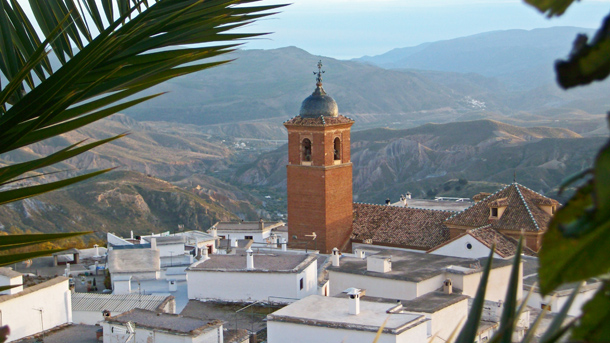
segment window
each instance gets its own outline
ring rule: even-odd
[[[311,160],[311,142],[309,139],[305,138],[302,142],[302,161],[310,162]]]
[[[300,280],[300,290],[302,290],[304,286],[304,281],[302,277]]]
[[[492,207],[491,210],[491,216],[494,217],[498,217],[498,208],[494,207]]]
[[[245,236],[245,238],[243,239],[249,240],[253,240],[253,236]]]
[[[551,305],[547,304],[541,303],[541,309],[545,310],[545,309],[550,312],[551,310]]]
[[[467,249],[470,250],[471,250],[473,246],[472,245],[471,243],[467,243],[466,246]]]
[[[334,160],[341,160],[341,143],[339,138],[337,136],[334,141]]]

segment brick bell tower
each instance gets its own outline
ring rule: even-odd
[[[316,249],[323,253],[330,253],[334,247],[341,249],[345,247],[351,234],[353,213],[352,180],[352,164],[350,160],[350,130],[354,120],[338,114],[338,107],[334,99],[326,94],[322,86],[322,64],[320,60],[318,67],[316,89],[312,94],[303,101],[299,115],[283,123],[288,131],[288,154],[287,177],[289,247],[300,249]]]

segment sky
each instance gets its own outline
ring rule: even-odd
[[[413,46],[423,43],[460,37],[489,31],[513,29],[530,29],[555,26],[572,26],[590,28],[598,28],[604,16],[610,12],[610,0],[585,0],[573,4],[562,17],[549,19],[532,7],[521,1],[513,0],[294,0],[292,4],[282,9],[282,13],[267,19],[263,19],[247,27],[247,31],[266,32],[274,32],[268,37],[247,42],[245,49],[269,49],[288,46],[296,46],[313,54],[342,59],[381,54],[395,48]],[[262,4],[286,3],[286,1],[268,0]]]

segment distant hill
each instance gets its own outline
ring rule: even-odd
[[[480,191],[489,191],[512,181],[515,174],[519,182],[537,191],[552,194],[564,177],[590,166],[596,152],[606,138],[587,138],[566,129],[541,127],[522,128],[489,120],[476,121],[441,124],[430,124],[411,129],[395,130],[385,128],[360,131],[352,134],[352,161],[354,165],[354,192],[356,200],[360,201],[380,203],[388,197],[396,201],[400,195],[410,191],[417,197],[429,197],[437,195],[470,197]],[[285,146],[273,152],[263,155],[254,163],[242,166],[235,174],[234,181],[244,185],[285,189],[287,151]],[[460,179],[474,181],[463,184],[456,183]]]
[[[234,220],[239,218],[212,195],[177,187],[167,182],[135,172],[112,172],[67,188],[33,198],[13,203],[0,207],[0,229],[7,230],[12,226],[36,232],[58,232],[91,230],[99,233],[112,232],[128,236],[131,229],[137,234],[176,230],[181,223],[187,230],[198,229],[206,230],[218,220]],[[232,210],[239,208],[244,209],[250,205],[242,206],[235,200]],[[252,218],[257,216],[250,206],[248,213]]]
[[[193,124],[201,126],[217,125],[219,131],[232,135],[240,135],[245,132],[258,138],[277,137],[282,130],[281,123],[298,114],[301,102],[314,90],[314,79],[312,73],[318,60],[323,60],[325,72],[323,81],[325,89],[338,103],[340,112],[356,119],[355,130],[388,126],[398,128],[414,127],[430,122],[442,123],[480,119],[492,119],[521,126],[545,125],[572,128],[580,131],[588,125],[592,131],[604,126],[605,112],[610,104],[607,95],[610,91],[610,82],[566,92],[557,88],[552,79],[552,62],[554,58],[565,55],[571,41],[556,39],[549,47],[539,43],[541,57],[533,53],[523,55],[535,39],[521,39],[519,35],[529,36],[539,31],[517,31],[518,37],[509,41],[516,43],[523,41],[524,47],[509,45],[515,51],[493,50],[503,45],[493,39],[505,39],[493,32],[470,38],[458,39],[455,44],[439,42],[420,47],[418,54],[430,53],[435,56],[422,57],[422,61],[445,59],[445,63],[455,63],[456,68],[438,68],[434,71],[413,68],[436,69],[426,65],[405,65],[408,69],[386,69],[359,61],[343,61],[315,55],[294,47],[266,50],[240,50],[229,56],[237,59],[227,65],[174,79],[155,87],[148,92],[170,92],[127,110],[126,114],[138,120]],[[462,56],[445,46],[461,45],[461,40],[479,49],[472,53],[480,58],[489,58],[463,68],[454,56]],[[505,70],[507,77],[525,77],[527,87],[515,87],[511,80],[492,73],[495,67]],[[549,71],[546,77],[536,76],[542,69]],[[464,60],[469,61],[468,49],[464,48]],[[581,126],[571,126],[575,120],[584,122]],[[571,36],[573,29],[567,29],[566,37]],[[557,55],[556,49],[564,49],[561,55]],[[520,72],[514,68],[526,68]]]
[[[414,47],[397,48],[378,56],[365,56],[356,60],[369,63],[386,68],[398,68],[467,73],[475,73],[489,77],[494,77],[511,87],[521,89],[532,89],[553,82],[554,78],[553,63],[556,59],[567,57],[577,34],[584,33],[591,36],[595,30],[575,27],[553,27],[529,30],[508,30],[487,32],[470,36],[453,39],[422,44]]]

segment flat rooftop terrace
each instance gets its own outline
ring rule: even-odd
[[[350,299],[315,295],[311,295],[297,302],[291,304],[273,313],[267,317],[267,321],[272,321],[298,323],[309,325],[325,326],[333,328],[344,328],[376,332],[385,321],[384,332],[398,334],[415,325],[426,322],[425,316],[418,314],[399,313],[394,315],[386,312],[395,305],[375,302],[360,301],[360,311],[359,315],[353,315],[348,312]]]
[[[474,201],[465,201],[445,200],[423,199],[407,199],[407,206],[404,205],[402,201],[390,204],[393,206],[413,208],[430,209],[434,210],[453,211],[462,211],[474,204]]]
[[[377,254],[367,256],[367,258],[382,258],[387,257],[391,259],[391,271],[384,273],[367,271],[367,260],[355,257],[351,257],[345,256],[340,259],[340,267],[335,267],[332,266],[327,269],[332,272],[338,272],[365,275],[383,278],[405,280],[403,281],[419,282],[441,274],[447,271],[458,274],[467,274],[481,272],[483,267],[487,262],[487,258],[476,259],[462,258],[396,250],[384,249]],[[497,259],[493,259],[492,269],[511,265],[512,261]]]

